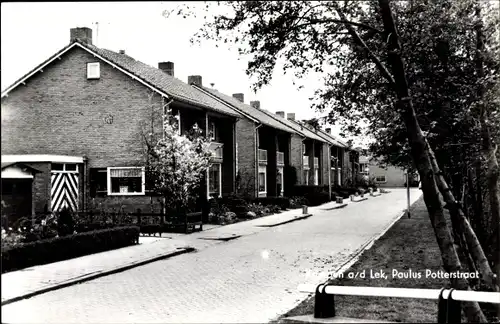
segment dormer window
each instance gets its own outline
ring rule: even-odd
[[[96,62],[94,63],[87,63],[87,79],[99,79],[100,77],[100,63]]]

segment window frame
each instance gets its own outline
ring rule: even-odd
[[[375,177],[375,182],[378,183],[387,183],[387,180],[386,175],[378,175],[376,176]],[[383,181],[379,181],[378,178],[382,178],[382,176],[384,180]]]
[[[100,63],[98,62],[91,62],[87,63],[87,79],[93,80],[98,79],[100,79]],[[97,69],[97,70],[96,74],[93,75],[89,72],[91,71],[91,67],[96,67]]]
[[[146,195],[145,186],[145,167],[107,167],[107,194],[110,196],[144,196]],[[117,192],[112,192],[111,179],[111,173],[110,171],[115,169],[141,169],[141,181],[142,179],[141,187],[142,191],[140,192],[129,192],[125,193]]]
[[[221,197],[222,197],[222,163],[214,163],[208,168],[207,169],[207,185],[207,199],[211,199],[212,198],[210,190],[210,167],[217,165],[219,170],[219,181],[218,179],[219,185],[219,189],[218,196]]]
[[[304,177],[305,175],[305,185],[309,185],[310,169],[304,169],[303,171],[305,172]]]
[[[280,166],[282,167],[277,167],[277,172],[280,174],[281,188],[280,192],[277,193],[279,197],[280,196],[283,194],[284,194],[284,167]]]
[[[77,163],[51,163],[51,170],[52,173],[79,173],[79,164]],[[63,166],[63,169],[61,170],[54,170],[52,167],[53,164],[59,164]],[[66,166],[67,164],[74,165],[76,166],[76,170],[66,170]]]
[[[263,165],[260,165],[258,169],[258,179],[257,177],[258,192],[259,194],[263,194],[267,193],[267,166]],[[263,173],[264,175],[264,191],[260,191],[260,174]]]

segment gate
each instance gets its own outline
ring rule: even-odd
[[[77,166],[73,172],[66,169],[73,169],[68,167],[65,165],[61,170],[54,171],[54,167],[51,172],[51,207],[53,212],[58,212],[64,208],[68,208],[72,211],[78,211],[79,191],[79,174]]]

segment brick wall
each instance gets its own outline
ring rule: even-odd
[[[242,118],[236,122],[236,133],[238,149],[238,173],[240,176],[239,187],[238,192],[242,194],[247,194],[255,198],[256,190],[255,167],[256,163],[255,158],[256,151],[255,132],[255,124],[248,119]]]

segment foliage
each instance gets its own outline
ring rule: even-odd
[[[305,205],[308,206],[309,204],[309,203],[305,197],[298,196],[294,196],[290,198],[290,207],[291,209],[300,208]]]
[[[187,135],[179,135],[178,130],[173,121],[175,118],[171,115],[171,111],[168,111],[164,119],[163,126],[163,136],[155,141],[153,133],[149,134],[150,138],[148,145],[147,164],[146,171],[153,182],[151,185],[153,190],[161,195],[165,200],[165,204],[171,208],[173,213],[182,213],[187,211],[190,205],[194,204],[198,197],[201,184],[207,169],[210,164],[211,153],[209,149],[210,144],[204,135],[202,130],[195,124],[192,130]]]
[[[2,273],[17,270],[36,265],[40,265],[64,260],[90,254],[111,250],[138,243],[139,233],[139,227],[129,226],[102,230],[41,240],[11,247],[2,251]]]
[[[290,206],[290,199],[285,197],[259,197],[252,200],[256,203],[259,203],[266,206],[267,205],[275,205],[279,206],[282,210],[287,210]]]
[[[73,219],[73,215],[71,210],[67,208],[63,208],[62,210],[57,213],[57,228],[58,234],[59,236],[63,236],[73,234],[75,225],[75,220]]]

